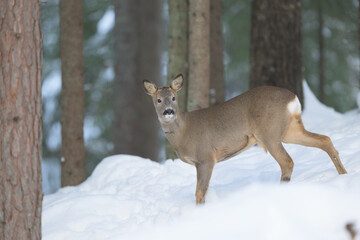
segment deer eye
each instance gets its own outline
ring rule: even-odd
[[[175,101],[175,97],[174,98],[173,96],[172,101]]]
[[[159,103],[161,103],[161,100],[159,99],[156,101]]]

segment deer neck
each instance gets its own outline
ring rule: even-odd
[[[176,118],[172,121],[168,123],[164,122],[161,123],[161,126],[166,138],[167,138],[170,143],[175,147],[181,142],[181,137],[183,132],[185,128],[185,115],[187,114],[180,111],[179,111],[176,116]]]

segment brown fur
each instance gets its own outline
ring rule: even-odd
[[[255,88],[226,102],[211,107],[190,112],[181,112],[176,101],[172,101],[173,97],[177,98],[177,91],[181,88],[183,79],[180,74],[173,81],[170,87],[158,88],[153,84],[145,80],[144,85],[146,92],[152,96],[154,105],[163,130],[166,137],[173,146],[179,158],[184,161],[195,166],[197,171],[196,204],[205,203],[205,195],[207,191],[213,168],[216,163],[227,159],[251,147],[256,143],[262,147],[272,155],[281,167],[281,181],[290,181],[294,163],[281,142],[298,144],[319,148],[327,152],[332,160],[339,174],[347,173],[341,162],[338,153],[335,149],[329,137],[305,131],[300,114],[291,114],[288,109],[288,104],[295,99],[296,95],[285,89],[268,86]],[[166,119],[163,114],[165,110],[170,108],[174,110],[174,118],[170,120]],[[159,98],[162,103],[157,103]]]

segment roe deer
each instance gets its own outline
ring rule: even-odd
[[[328,153],[339,174],[347,173],[329,137],[313,133],[304,129],[301,117],[301,105],[296,95],[286,89],[269,86],[257,87],[243,94],[223,103],[211,107],[190,112],[183,112],[179,109],[177,101],[177,92],[181,89],[183,82],[183,77],[180,73],[171,83],[169,87],[159,88],[154,84],[146,80],[143,81],[145,91],[152,96],[154,106],[163,131],[167,139],[173,146],[178,156],[182,161],[194,165],[197,171],[196,204],[205,203],[205,198],[213,168],[216,163],[227,159],[247,149],[256,143],[270,153],[280,165],[281,171],[281,181],[290,181],[294,163],[281,142],[300,144],[306,146],[319,148]]]

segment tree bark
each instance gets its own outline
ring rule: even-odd
[[[189,3],[189,67],[188,100],[187,108],[189,112],[197,109],[204,108],[209,106],[210,68],[210,29],[209,25],[210,21],[210,4],[209,0],[190,0]]]
[[[124,0],[120,1],[114,1],[115,11],[115,66],[114,95],[114,153],[131,154],[149,158],[155,161],[159,161],[160,142],[161,142],[159,133],[160,127],[151,100],[144,92],[142,84],[142,79],[148,79],[159,85],[161,77],[161,27],[162,21],[161,17],[162,1],[160,0],[149,1],[143,0]]]
[[[188,62],[188,6],[187,1],[170,0],[168,1],[169,7],[169,15],[168,38],[168,63],[167,74],[168,86],[174,78],[179,74],[183,74],[184,78],[184,83],[182,89],[178,92],[178,96],[177,100],[180,108],[182,111],[186,111],[187,95],[188,67],[187,68]],[[170,143],[166,140],[166,159],[173,159],[178,158],[173,148]]]
[[[225,98],[225,84],[224,75],[223,52],[223,48],[222,25],[221,19],[222,13],[222,7],[221,0],[210,0],[210,67],[210,104],[216,104],[224,102]]]
[[[318,17],[318,38],[319,52],[318,73],[319,83],[318,81],[319,87],[319,100],[323,103],[325,103],[325,97],[324,86],[325,88],[324,67],[325,62],[324,53],[324,41],[323,30],[324,20],[323,22],[322,4],[320,0],[318,3],[318,9],[317,13]]]
[[[84,88],[83,65],[83,27],[82,0],[60,0],[60,47],[62,78],[61,107],[62,140],[61,157],[61,186],[78,185],[86,179],[85,152],[83,132],[84,118]]]
[[[290,0],[286,1],[274,0],[269,1],[259,0],[252,0],[251,28],[251,33],[250,60],[251,64],[250,83],[250,88],[263,85],[271,85],[286,88],[298,95],[298,98],[303,105],[302,74],[302,50],[301,43],[302,39],[301,4],[301,0]]]
[[[1,135],[0,142],[0,239],[6,240],[21,239],[41,239],[42,180],[41,171],[42,109],[41,94],[42,60],[42,40],[40,16],[40,4],[38,0],[20,0],[14,1],[0,0],[0,90],[0,131]]]

